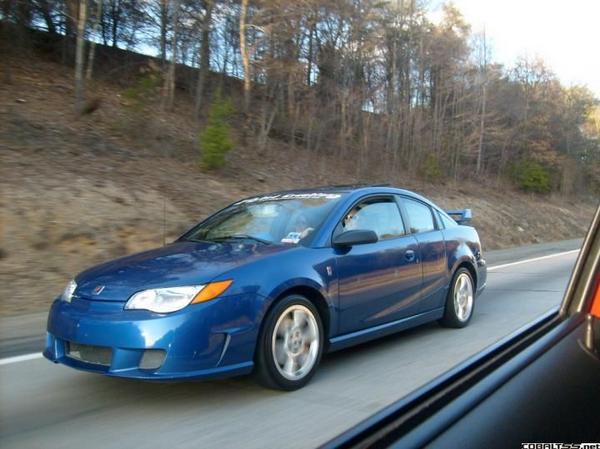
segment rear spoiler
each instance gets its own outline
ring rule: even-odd
[[[448,210],[445,212],[460,225],[466,224],[470,222],[472,218],[472,210],[468,208],[464,209]]]

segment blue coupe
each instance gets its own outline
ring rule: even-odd
[[[445,212],[430,201],[410,191],[384,186],[338,186],[276,193],[243,199],[210,216],[170,245],[101,264],[78,275],[50,307],[44,356],[52,361],[80,369],[114,376],[152,380],[171,380],[239,375],[254,372],[263,385],[288,390],[300,388],[312,378],[323,354],[435,320],[448,327],[466,327],[473,315],[474,299],[485,287],[487,270],[476,229],[460,224],[470,219],[470,210]]]

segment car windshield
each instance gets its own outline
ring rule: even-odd
[[[332,208],[341,199],[342,193],[334,193],[315,192],[311,193],[278,194],[249,198],[236,203],[207,219],[182,238],[191,241],[251,240],[265,244],[297,244],[311,237],[316,229],[320,227]]]

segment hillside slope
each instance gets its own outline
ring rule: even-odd
[[[361,182],[386,182],[418,191],[446,208],[470,207],[486,249],[503,248],[527,243],[575,238],[584,235],[595,207],[593,201],[524,195],[505,186],[456,183],[430,184],[402,172],[391,178],[384,178],[376,173],[366,177],[357,177],[351,161],[340,161],[270,138],[265,153],[258,154],[252,138],[236,135],[237,145],[225,169],[207,174],[199,168],[197,134],[202,124],[192,119],[191,104],[183,100],[175,111],[161,112],[158,108],[139,110],[128,104],[121,88],[107,82],[97,82],[88,88],[88,96],[99,99],[99,110],[77,119],[72,111],[73,83],[71,68],[34,58],[11,60],[11,82],[0,84],[0,205],[2,209],[0,221],[0,315],[11,315],[46,308],[68,280],[80,270],[104,260],[163,244],[164,221],[168,241],[211,212],[241,197],[280,189]]]

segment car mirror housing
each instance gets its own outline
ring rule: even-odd
[[[334,237],[332,242],[334,247],[348,247],[363,244],[374,243],[378,241],[378,236],[374,231],[370,230],[349,230],[342,233]]]

